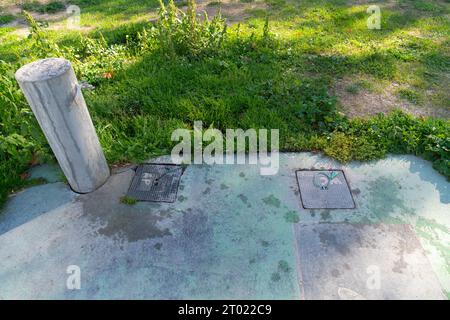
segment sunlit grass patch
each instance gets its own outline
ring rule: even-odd
[[[187,28],[185,24],[166,20],[163,27],[158,20],[158,0],[73,0],[81,9],[81,30],[67,30],[64,21],[51,22],[43,30],[43,38],[50,48],[36,47],[36,36],[20,38],[14,28],[0,28],[0,60],[4,60],[0,84],[0,103],[8,107],[0,110],[0,138],[8,142],[1,145],[0,156],[4,177],[0,190],[1,196],[21,185],[20,175],[36,157],[43,162],[51,153],[13,77],[14,70],[31,60],[56,55],[72,60],[78,79],[95,86],[95,90],[83,91],[101,143],[109,163],[146,160],[150,156],[170,153],[173,143],[169,136],[175,128],[191,128],[194,120],[202,120],[205,125],[223,130],[227,128],[278,128],[280,132],[280,146],[283,151],[324,150],[330,156],[339,157],[339,149],[346,150],[342,161],[380,158],[389,152],[418,154],[430,159],[438,170],[448,176],[448,121],[433,119],[419,119],[400,113],[363,120],[346,118],[340,113],[342,104],[332,93],[336,85],[343,84],[339,89],[349,100],[364,96],[376,112],[376,102],[386,97],[403,106],[417,108],[449,108],[450,24],[447,16],[430,8],[416,9],[411,1],[382,2],[382,30],[367,29],[367,4],[349,5],[348,1],[334,0],[286,1],[282,0],[256,1],[251,3],[266,3],[267,9],[238,2],[232,5],[248,5],[244,13],[250,17],[228,25],[225,31],[222,22],[207,26],[199,19],[196,30]],[[219,7],[223,4],[217,1],[207,8]],[[448,8],[441,0],[438,5]],[[187,3],[177,2],[180,7]]]

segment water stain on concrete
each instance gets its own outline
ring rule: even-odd
[[[335,278],[339,277],[340,275],[340,274],[339,270],[335,269],[334,268],[331,272],[331,275]]]
[[[403,273],[403,272],[408,266],[408,265],[405,260],[405,254],[412,254],[415,250],[419,250],[421,246],[420,245],[416,238],[412,238],[407,241],[403,239],[399,239],[398,253],[397,254],[398,259],[394,262],[394,266],[392,269],[393,272],[399,273]]]
[[[157,225],[157,223],[165,218],[159,215],[150,215],[146,214],[146,217],[143,217],[142,213],[129,211],[109,217],[101,222],[106,222],[106,226],[98,229],[98,233],[109,237],[113,237],[117,236],[126,238],[127,242],[133,242],[153,238],[158,238],[172,235],[168,228],[160,229]]]
[[[327,230],[322,230],[319,235],[319,239],[321,244],[325,246],[329,246],[333,247],[336,251],[343,255],[346,255],[350,253],[350,249],[344,244],[339,242],[334,234],[330,232]]]
[[[172,216],[171,210],[161,210],[159,203],[142,202],[132,206],[119,203],[115,203],[110,199],[118,199],[125,194],[129,184],[122,181],[131,181],[133,174],[130,170],[112,177],[99,189],[89,194],[83,195],[79,198],[83,205],[84,217],[91,220],[100,227],[96,230],[99,234],[116,239],[124,240],[130,242],[134,242],[147,239],[158,238],[171,235],[170,229],[159,226],[159,223],[165,220],[170,220]]]

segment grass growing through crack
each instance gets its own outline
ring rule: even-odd
[[[120,198],[120,202],[124,204],[131,205],[135,205],[137,202],[138,201],[134,198],[127,196],[123,196]]]

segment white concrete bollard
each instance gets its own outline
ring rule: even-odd
[[[83,97],[74,72],[69,61],[59,58],[52,58],[35,61],[22,67],[16,72],[15,76],[51,147],[72,189],[79,193],[87,193],[93,191],[99,187],[108,179],[110,172]]]

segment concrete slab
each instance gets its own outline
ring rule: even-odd
[[[429,163],[415,157],[394,157],[371,163],[354,163],[343,166],[319,155],[301,154],[280,154],[280,172],[274,176],[261,176],[258,165],[192,165],[187,167],[181,179],[177,200],[173,203],[140,202],[134,205],[120,203],[120,198],[125,195],[134,174],[132,167],[117,171],[102,188],[88,195],[75,195],[64,183],[52,183],[28,189],[14,196],[0,215],[0,270],[0,298],[12,298],[113,299],[117,298],[180,299],[297,299],[308,298],[298,272],[304,263],[296,248],[295,224],[326,224],[411,225],[423,248],[430,267],[406,273],[406,278],[432,268],[443,291],[450,292],[450,258],[448,252],[450,245],[450,222],[449,183],[433,169]],[[351,187],[356,206],[354,210],[306,210],[302,208],[295,174],[296,169],[343,169]],[[81,290],[67,290],[67,267],[71,265],[79,266],[81,273]],[[352,296],[355,292],[343,289],[343,295]],[[423,255],[414,255],[422,263]],[[345,263],[346,257],[340,257],[340,263]]]
[[[299,270],[303,285],[306,299],[444,299],[444,294],[421,245],[410,226],[401,224],[393,225],[362,225],[342,223],[323,223],[307,225],[301,224],[296,225],[296,236],[301,264]]]
[[[75,194],[69,190],[67,186],[63,183],[52,183],[54,184],[41,185],[22,190],[10,199],[7,206],[0,214],[0,235],[23,224],[33,220],[37,217],[74,200]]]

